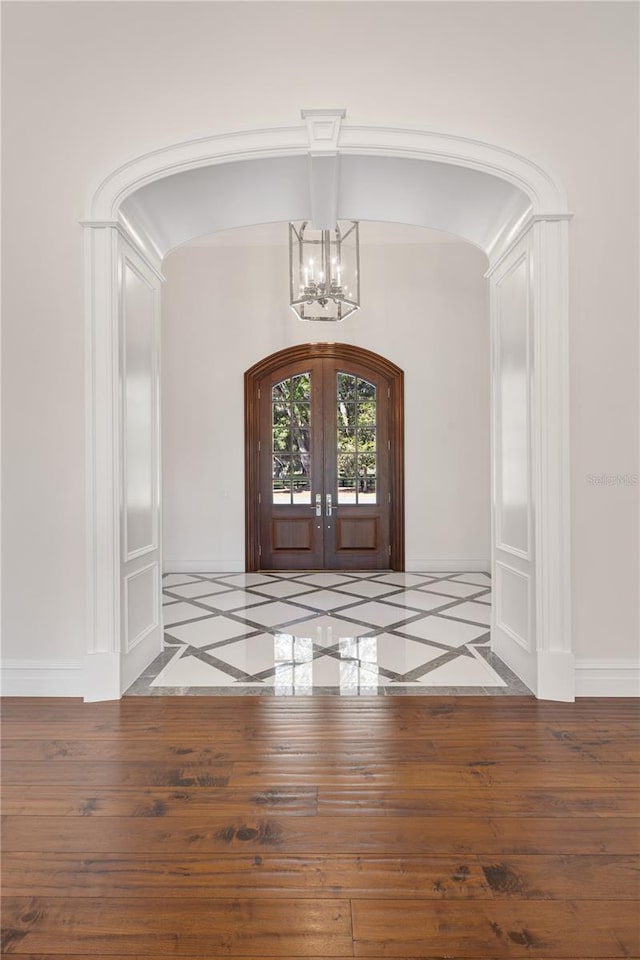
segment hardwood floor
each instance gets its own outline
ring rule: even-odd
[[[574,704],[541,703],[530,698],[335,698],[128,698],[116,703],[84,704],[75,700],[5,700],[3,730],[3,952],[36,960],[159,960],[163,958],[382,958],[581,958],[640,957],[639,780],[640,731],[636,701],[583,699]]]

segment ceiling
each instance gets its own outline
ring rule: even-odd
[[[442,234],[469,241],[488,252],[504,229],[518,222],[530,208],[530,201],[524,192],[501,178],[451,163],[381,156],[347,155],[340,157],[337,197],[337,218],[377,222],[378,226],[363,226],[363,242],[443,242]],[[212,235],[230,231],[223,243],[246,243],[239,228],[261,225],[250,242],[261,245],[275,242],[284,222],[311,218],[309,159],[306,154],[214,164],[168,176],[140,188],[125,200],[120,210],[127,225],[162,257],[183,243],[217,244]],[[381,224],[394,224],[384,241]]]

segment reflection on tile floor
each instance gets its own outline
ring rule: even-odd
[[[491,581],[487,573],[410,574],[382,572],[355,573],[338,571],[329,573],[243,574],[166,574],[163,579],[165,650],[127,691],[127,695],[301,695],[326,694],[349,695],[530,695],[530,691],[489,649]]]

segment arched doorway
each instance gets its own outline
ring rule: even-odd
[[[85,663],[86,699],[116,698],[160,648],[161,626],[158,587],[161,572],[158,420],[152,418],[158,388],[154,356],[163,255],[197,235],[233,226],[312,218],[315,207],[336,211],[338,217],[431,226],[465,238],[488,253],[491,295],[493,402],[493,570],[496,575],[496,614],[491,628],[495,651],[541,698],[573,700],[575,673],[571,629],[568,380],[568,207],[563,189],[545,169],[512,151],[462,137],[374,126],[340,125],[345,111],[311,111],[307,124],[200,139],[155,151],[123,165],[100,184],[90,199],[86,221],[87,351],[87,518],[88,639]],[[138,356],[146,382],[146,462],[127,456],[127,370],[123,369],[123,343],[130,332],[132,343],[142,334],[148,356]],[[514,422],[500,414],[510,395],[504,388],[506,366],[516,358],[519,426],[526,434],[525,442],[513,445]],[[525,458],[516,466],[518,523],[514,525],[509,457]],[[141,474],[128,486],[127,470],[132,462]],[[127,316],[138,326],[126,331]],[[144,504],[136,494],[144,483]]]
[[[404,528],[403,373],[395,364],[372,352],[349,344],[306,344],[281,351],[255,364],[245,375],[246,453],[246,547],[247,569],[404,569]]]

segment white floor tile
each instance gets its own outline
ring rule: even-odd
[[[300,594],[309,593],[312,589],[310,584],[304,584],[286,580],[284,581],[275,581],[271,583],[255,585],[253,589],[258,593],[263,594],[267,597],[277,597],[282,598],[291,597]]]
[[[372,629],[354,624],[340,618],[325,615],[316,617],[293,625],[284,629],[283,633],[299,638],[304,637],[310,638],[313,642],[326,646],[336,643],[341,639],[362,636]]]
[[[240,636],[251,631],[251,628],[223,616],[215,616],[210,618],[176,627],[168,631],[171,636],[183,642],[199,648],[223,640]]]
[[[449,611],[446,611],[446,615],[476,622],[489,626],[491,621],[491,606],[484,604],[479,604],[472,601],[465,602],[454,607]]]
[[[398,586],[373,580],[365,580],[358,582],[348,583],[336,588],[336,592],[343,592],[357,595],[363,597],[378,597],[390,594],[398,590]]]
[[[240,609],[249,607],[254,604],[259,604],[264,602],[264,598],[254,594],[241,590],[233,590],[225,593],[220,593],[210,597],[206,597],[198,600],[199,603],[205,604],[212,609],[239,612]]]
[[[207,610],[185,602],[180,602],[164,608],[163,612],[164,628],[168,627],[173,624],[196,619],[207,616]]]
[[[275,601],[246,609],[233,611],[235,614],[246,619],[261,625],[271,627],[294,620],[308,617],[308,612],[301,608],[283,602]]]
[[[197,579],[189,575],[177,574],[170,574],[162,577],[162,588],[181,584],[187,584],[195,581]]]
[[[272,579],[267,575],[255,573],[240,573],[238,574],[220,574],[219,579],[223,582],[238,587],[247,587],[262,583],[268,583]]]
[[[506,686],[506,684],[487,663],[478,658],[462,656],[426,674],[420,678],[421,684],[428,686]]]
[[[321,590],[306,595],[297,597],[296,602],[315,610],[322,611],[332,610],[358,603],[358,598],[351,595],[351,597],[337,591],[327,590]]]
[[[446,595],[453,598],[469,596],[479,592],[481,588],[479,585],[474,585],[453,581],[446,580],[432,583],[424,587],[425,592]]]
[[[414,669],[442,655],[444,651],[438,648],[433,648],[419,642],[405,639],[389,634],[384,633],[374,637],[361,638],[360,645],[372,644],[376,663],[381,667],[402,674]],[[365,648],[362,653],[365,660],[369,660],[369,651]]]
[[[387,626],[392,623],[405,620],[412,616],[415,616],[418,611],[414,610],[407,610],[397,606],[393,606],[380,602],[374,601],[372,602],[363,604],[341,612],[343,617],[356,619],[363,622],[373,624],[376,626]]]
[[[182,658],[179,652],[151,683],[152,688],[166,686],[170,687],[209,686],[217,687],[237,684],[234,678],[194,657],[187,656]]]
[[[442,596],[417,590],[408,590],[403,593],[393,597],[388,598],[388,603],[419,610],[430,610],[453,602],[452,598]]]
[[[280,653],[277,642],[271,634],[264,633],[259,635],[241,640],[224,646],[211,651],[212,655],[225,662],[230,664],[247,673],[254,674],[273,668]]]
[[[222,592],[229,589],[229,587],[204,581],[191,583],[183,586],[170,587],[171,592],[186,599],[196,599]]]
[[[402,587],[414,586],[418,584],[422,584],[432,580],[433,576],[429,574],[419,574],[400,572],[392,572],[378,577],[378,582],[390,583]]]
[[[347,582],[348,578],[342,575],[335,573],[317,573],[306,575],[301,571],[299,578],[301,583],[310,584],[317,587],[332,587]]]
[[[480,573],[464,573],[455,576],[455,580],[462,582],[484,586],[490,586],[492,581],[490,576],[488,574]]]
[[[446,644],[453,647],[457,647],[476,639],[487,632],[485,626],[476,626],[447,619],[434,615],[414,622],[400,629],[405,633],[438,643]]]

